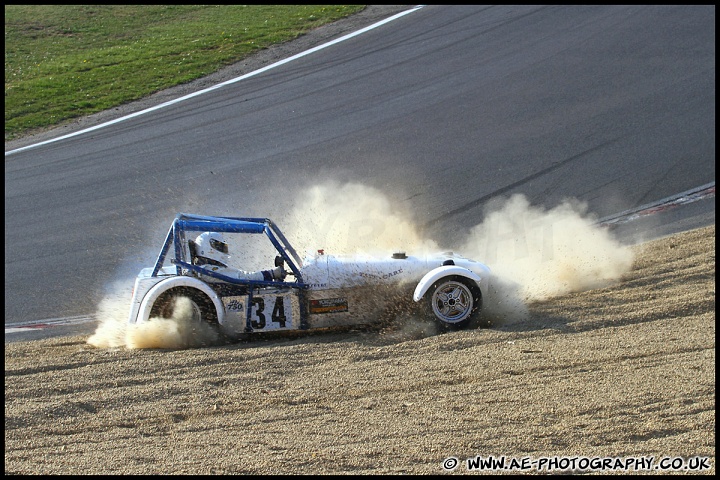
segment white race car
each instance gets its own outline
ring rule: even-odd
[[[319,250],[302,259],[273,222],[265,218],[240,218],[178,214],[172,224],[154,267],[143,269],[135,280],[129,319],[130,323],[148,322],[152,317],[172,317],[177,297],[190,298],[193,320],[208,322],[229,337],[240,338],[252,333],[318,329],[367,325],[384,321],[410,306],[419,307],[421,313],[436,322],[441,331],[480,327],[483,294],[487,292],[490,272],[487,266],[448,251],[416,258],[403,252],[390,253],[380,258],[367,255],[335,255]],[[266,276],[262,280],[235,278],[223,273],[224,269],[208,269],[206,265],[199,265],[197,245],[185,235],[189,233],[194,237],[199,231],[249,235],[265,235],[277,252],[275,265],[283,274],[274,278]],[[163,265],[168,257],[171,265]],[[168,255],[172,246],[174,255]]]

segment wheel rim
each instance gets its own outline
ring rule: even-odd
[[[440,285],[434,290],[431,301],[433,312],[435,316],[443,322],[455,324],[464,321],[470,314],[473,307],[473,298],[472,293],[466,285],[460,282],[450,281]]]

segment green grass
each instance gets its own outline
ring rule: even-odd
[[[204,76],[271,45],[291,40],[314,28],[360,11],[365,6],[307,5],[142,6],[138,5],[77,6],[47,5],[5,5],[5,137],[6,141],[43,128],[61,124],[70,119],[91,114],[150,95],[154,92]]]

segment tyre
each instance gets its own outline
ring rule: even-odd
[[[459,330],[478,326],[481,308],[482,298],[480,290],[471,280],[459,276],[444,277],[432,285],[426,294],[427,298],[426,302],[428,313],[438,325],[440,331],[448,331]]]
[[[190,300],[192,323],[199,323],[204,322],[214,327],[218,327],[218,319],[214,304],[210,298],[204,293],[194,288],[184,287],[177,287],[169,290],[160,295],[153,305],[151,309],[150,317],[172,318],[175,313],[177,299],[184,296]]]

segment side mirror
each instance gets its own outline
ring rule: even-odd
[[[275,257],[274,266],[277,267],[284,267],[284,260],[282,256],[279,255]]]

